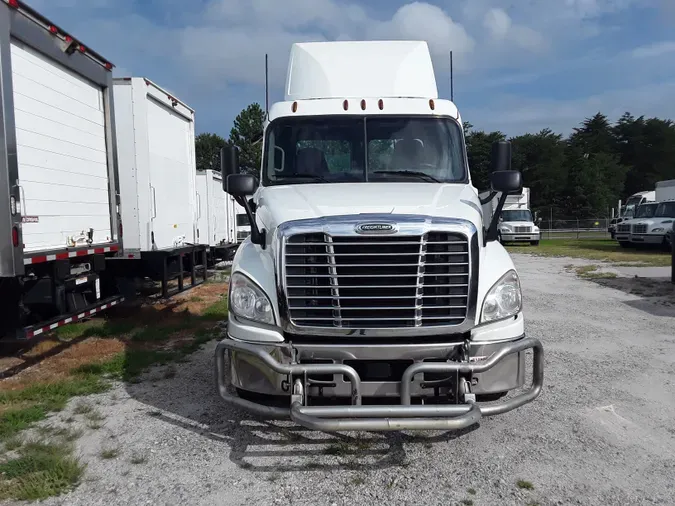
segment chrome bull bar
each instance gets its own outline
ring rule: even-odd
[[[507,343],[488,359],[479,363],[459,362],[418,362],[409,366],[403,373],[400,388],[400,404],[388,405],[362,405],[361,380],[355,369],[348,365],[327,363],[311,364],[282,364],[258,346],[226,338],[217,345],[216,354],[217,383],[220,396],[229,403],[267,418],[289,418],[296,423],[309,429],[326,432],[349,431],[449,430],[459,430],[475,424],[483,417],[505,413],[534,400],[540,393],[543,385],[544,369],[543,345],[536,338],[523,338],[517,341]],[[304,376],[308,374],[341,374],[346,376],[351,384],[351,405],[331,406],[306,406],[303,383],[299,378],[295,380],[290,398],[290,409],[263,405],[239,397],[228,392],[226,380],[225,355],[229,351],[252,354],[276,373],[292,376]],[[469,390],[468,383],[463,379],[460,386],[466,403],[447,405],[411,405],[410,385],[415,375],[423,373],[474,374],[488,371],[507,356],[527,350],[533,349],[533,383],[525,392],[499,403],[488,405],[479,405]]]

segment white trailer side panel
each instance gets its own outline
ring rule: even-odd
[[[198,243],[214,246],[230,242],[229,227],[230,225],[227,212],[228,196],[222,189],[222,178],[218,172],[211,170],[197,172],[197,199],[199,211],[198,226]]]
[[[666,200],[671,200],[675,199],[675,180],[667,180],[663,181],[656,182],[655,195],[655,201],[660,202]]]
[[[196,192],[196,177],[193,111],[180,102],[176,101],[155,84],[144,78],[114,79],[115,116],[118,150],[122,224],[124,229],[124,249],[126,254],[155,250],[167,250],[187,244],[198,242],[196,237],[198,213]]]
[[[226,213],[227,195],[223,189],[221,176],[218,172],[212,171],[208,171],[212,173],[208,179],[209,191],[209,204],[210,214],[213,218],[210,228],[210,240],[212,244],[218,245],[227,242],[228,234],[228,218]]]
[[[196,173],[194,151],[194,123],[172,110],[166,105],[154,99],[153,95],[147,95],[148,146],[150,178],[154,202],[153,232],[157,249],[166,249],[180,246],[186,242],[195,243],[196,214],[195,183]]]
[[[112,241],[104,108],[102,92],[100,88],[14,39],[11,44],[12,71],[19,177],[23,200],[23,233],[24,251],[31,252],[63,248],[82,244],[71,241],[93,229],[93,244],[104,244]]]

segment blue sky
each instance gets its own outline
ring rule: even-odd
[[[214,132],[227,137],[236,113],[254,100],[264,104],[264,54],[270,54],[271,101],[281,99],[288,53],[292,42],[343,39],[422,39],[430,43],[441,96],[449,97],[449,50],[454,50],[455,98],[463,117],[478,129],[501,130],[511,136],[548,127],[565,135],[583,119],[601,111],[614,120],[624,112],[675,119],[675,0],[430,0],[426,2],[386,0],[28,0],[29,4],[116,64],[115,74],[148,77],[195,108],[198,132]]]

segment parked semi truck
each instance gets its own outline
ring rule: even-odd
[[[460,114],[453,102],[439,98],[427,43],[414,41],[294,43],[291,50],[284,100],[273,105],[265,122],[260,179],[239,172],[237,150],[226,146],[222,151],[226,190],[245,208],[251,224],[251,233],[233,257],[227,336],[216,347],[216,374],[220,395],[228,402],[271,417],[288,417],[303,426],[321,431],[457,429],[472,425],[483,416],[505,413],[537,398],[543,383],[543,346],[537,339],[525,336],[520,279],[511,258],[498,240],[498,217],[509,194],[522,191],[521,173],[510,170],[510,143],[502,142],[493,145],[490,199],[500,195],[493,218],[486,217],[469,172]],[[485,404],[525,385],[525,351],[533,350],[533,384],[528,389],[496,404]],[[372,398],[388,398],[382,406],[369,403]],[[269,401],[280,399],[287,403],[286,408]],[[321,405],[335,398],[337,405]]]
[[[136,295],[137,280],[148,278],[162,281],[165,296],[168,278],[178,277],[181,289],[183,269],[191,270],[193,283],[197,283],[195,272],[202,264],[207,245],[197,244],[193,110],[146,78],[112,79],[112,64],[62,28],[18,0],[4,0],[0,2],[0,68],[2,75],[0,118],[3,134],[0,138],[0,266],[0,338],[25,340],[93,315]]]
[[[524,186],[519,194],[507,195],[504,206],[499,217],[498,236],[498,240],[503,243],[510,242],[528,242],[532,245],[538,245],[540,240],[540,228],[537,226],[540,221],[534,216],[530,209],[530,189]],[[498,203],[498,196],[496,196],[483,206],[491,217]],[[479,195],[485,195],[485,191]]]
[[[642,191],[631,195],[626,201],[625,205],[619,205],[616,217],[610,220],[608,230],[613,238],[615,238],[618,224],[633,218],[636,210],[641,204],[658,201],[656,197],[656,191]]]

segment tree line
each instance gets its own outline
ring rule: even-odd
[[[546,128],[537,133],[509,137],[499,131],[488,132],[476,129],[468,122],[464,123],[468,160],[474,185],[481,191],[489,187],[489,161],[492,142],[508,139],[512,144],[512,168],[522,172],[525,186],[531,188],[531,207],[546,216],[551,212],[558,219],[606,218],[618,202],[639,191],[653,190],[657,181],[675,179],[675,122],[657,118],[636,117],[627,112],[613,124],[605,115],[599,112],[592,117],[586,118],[567,138]],[[197,168],[220,170],[219,153],[221,147],[230,144],[239,147],[241,166],[254,174],[259,170],[261,154],[260,138],[265,114],[259,104],[255,103],[245,108],[236,118],[227,140],[214,133],[202,133],[196,137]]]

